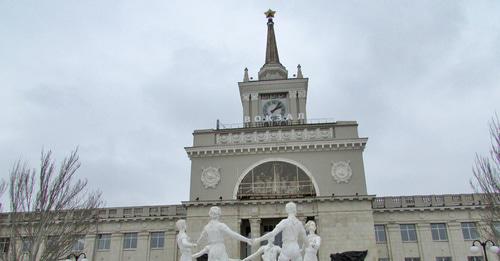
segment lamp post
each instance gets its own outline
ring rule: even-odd
[[[487,252],[486,252],[488,244],[489,243],[490,245],[488,249],[491,252],[496,254],[497,253],[499,249],[495,244],[493,241],[489,240],[482,241],[478,240],[474,240],[470,249],[471,252],[475,254],[481,253],[480,252],[480,247],[475,244],[475,243],[479,243],[480,246],[482,246],[484,258],[485,258],[485,261],[488,261]]]
[[[82,261],[88,261],[86,257],[86,254],[84,253],[74,254],[76,253],[72,253],[68,255],[65,261],[72,261],[72,258],[74,258],[74,260],[79,261],[79,260]]]

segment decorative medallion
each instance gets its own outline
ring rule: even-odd
[[[350,161],[340,161],[336,162],[332,162],[332,166],[331,171],[332,176],[337,183],[349,183],[350,180],[352,176],[352,170],[350,166]]]
[[[202,169],[201,180],[205,188],[216,188],[221,179],[220,168],[210,167],[209,167]]]

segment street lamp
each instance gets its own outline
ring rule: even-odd
[[[470,249],[471,252],[475,254],[479,254],[480,252],[480,247],[478,246],[475,245],[476,242],[480,244],[480,246],[482,246],[483,250],[483,254],[485,259],[485,261],[489,261],[488,260],[486,249],[487,250],[486,248],[489,242],[490,245],[488,249],[491,253],[498,253],[499,249],[495,244],[493,241],[489,240],[482,242],[479,240],[474,240]]]
[[[86,259],[86,254],[84,253],[77,254],[71,253],[72,254],[68,255],[65,261],[72,261],[72,258],[74,258],[74,260],[79,261],[79,260],[82,261],[88,261],[87,257]],[[81,258],[83,259],[80,259]]]

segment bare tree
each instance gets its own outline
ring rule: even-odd
[[[6,180],[1,179],[3,180],[0,180],[0,197],[1,199],[7,187],[7,185],[5,181]],[[3,206],[1,201],[0,203],[0,211],[1,211]]]
[[[486,210],[483,215],[483,221],[486,226],[481,229],[489,239],[496,241],[496,243],[500,243],[500,231],[498,231],[500,223],[500,124],[498,116],[497,114],[489,124],[490,130],[491,145],[489,157],[485,156],[476,155],[475,163],[473,169],[473,178],[470,182],[471,185],[477,193],[482,193],[484,196],[484,202],[486,206]]]
[[[28,168],[25,163],[18,161],[12,168],[8,185],[9,190],[10,212],[6,214],[8,219],[7,223],[9,228],[9,252],[3,255],[3,260],[15,261],[22,260],[30,261],[41,260],[59,260],[72,251],[73,246],[91,227],[97,220],[96,210],[102,203],[100,192],[88,192],[86,188],[87,180],[76,179],[75,174],[80,165],[77,149],[61,162],[61,167],[57,170],[50,151],[46,152],[42,151],[40,168],[38,171]]]

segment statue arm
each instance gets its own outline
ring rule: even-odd
[[[258,238],[254,239],[254,242],[260,242],[264,240],[268,240],[273,237],[274,237],[284,229],[285,225],[285,220],[281,220],[272,231]]]
[[[187,247],[196,247],[197,245],[196,243],[192,243],[187,240],[187,238],[183,238],[182,240],[182,244]]]
[[[200,257],[205,254],[208,254],[209,247],[207,246],[205,247],[200,251],[192,255],[192,258],[196,258]]]
[[[205,229],[203,229],[202,234],[201,232],[200,236],[197,241],[196,244],[200,244],[200,243],[203,239],[207,237],[207,233]]]
[[[222,230],[231,237],[240,241],[246,242],[246,243],[251,245],[251,240],[237,233],[230,229],[227,225],[223,224],[221,224]]]
[[[263,246],[261,247],[254,253],[247,257],[242,260],[243,261],[248,261],[253,259],[257,257],[263,252],[265,247]]]

